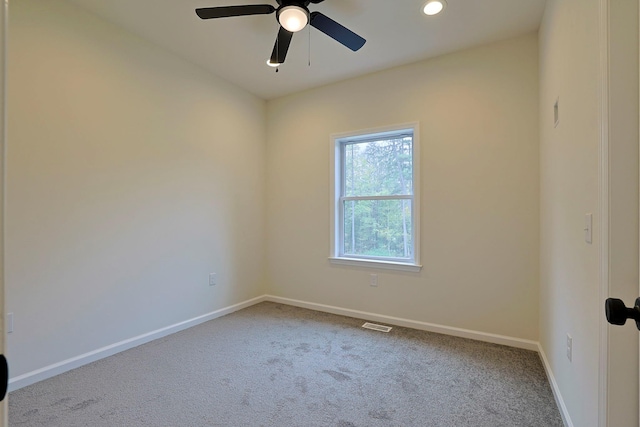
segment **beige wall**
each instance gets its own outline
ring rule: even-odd
[[[540,341],[569,412],[573,425],[583,427],[598,425],[598,384],[599,356],[598,333],[604,302],[599,300],[599,174],[599,120],[598,107],[599,39],[598,0],[549,0],[540,32],[540,212],[541,216]],[[594,232],[592,245],[584,241],[584,217],[586,213],[594,213]],[[573,337],[573,362],[566,358],[566,333]],[[554,128],[553,105],[559,99],[560,123]]]
[[[268,291],[278,296],[530,340],[538,339],[538,189],[538,47],[536,35],[530,35],[354,79],[268,102],[268,225],[267,229]],[[329,265],[329,159],[330,134],[412,122],[420,122],[421,146],[421,246],[423,270],[416,274]],[[369,273],[379,273],[379,288],[369,287]]]
[[[265,102],[144,41],[61,0],[20,0],[11,2],[9,74],[9,131],[6,220],[6,306],[15,316],[15,332],[7,338],[12,377],[264,294]],[[218,286],[208,287],[208,272],[218,273]]]

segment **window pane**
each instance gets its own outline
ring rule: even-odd
[[[344,166],[345,196],[374,196],[411,195],[413,186],[412,179],[412,137],[399,137],[370,142],[348,143],[344,144]]]
[[[344,255],[349,255],[400,258],[413,259],[411,200],[405,199],[401,200],[372,200],[344,201]]]

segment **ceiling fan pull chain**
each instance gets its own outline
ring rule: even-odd
[[[280,58],[279,43],[279,38],[280,37],[276,38],[276,49],[277,55],[276,55],[278,59]],[[278,65],[275,70],[275,73],[279,73],[279,64],[280,66],[279,62]]]
[[[311,27],[312,26],[308,25],[308,31],[309,33],[308,38],[309,42],[308,51],[308,65],[310,68],[311,64]]]

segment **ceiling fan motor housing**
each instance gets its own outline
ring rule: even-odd
[[[321,1],[303,0],[276,0],[279,6],[281,7],[290,6],[292,5],[299,6],[306,9],[309,5],[311,3],[312,3],[316,4],[321,2],[322,0]]]

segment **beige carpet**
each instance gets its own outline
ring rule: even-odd
[[[361,320],[270,303],[263,303],[127,351],[11,393],[9,397],[9,426],[44,426],[48,427],[99,426],[340,426],[471,426],[475,427],[524,426],[562,426],[562,422],[538,355],[534,352],[404,328],[395,328],[389,333],[363,330]]]

